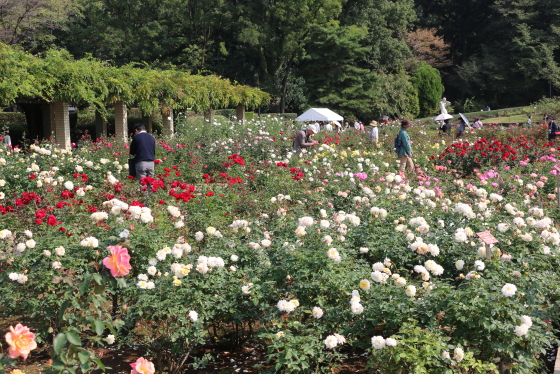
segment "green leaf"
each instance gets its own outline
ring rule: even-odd
[[[90,352],[86,350],[82,351],[81,350],[78,354],[78,357],[81,363],[84,364],[89,362]]]
[[[104,291],[105,290],[105,286],[103,285],[97,285],[95,286],[94,287],[94,293],[98,295],[102,294]]]
[[[72,344],[79,346],[81,346],[82,342],[81,342],[80,338],[77,333],[73,331],[69,331],[67,334],[68,341]]]
[[[64,370],[64,363],[59,360],[53,360],[51,364],[51,367],[56,370],[60,371]]]
[[[107,367],[104,366],[99,358],[93,358],[93,361],[98,365],[101,370],[105,371],[105,368]]]
[[[58,355],[66,343],[67,342],[67,338],[65,333],[59,333],[55,338],[53,342],[53,348],[56,354]]]
[[[127,287],[126,280],[124,278],[120,277],[116,278],[115,278],[117,283],[121,288],[125,288]]]
[[[102,276],[98,273],[94,274],[93,273],[93,278],[98,285],[102,285],[104,284],[104,280]]]
[[[105,328],[105,325],[103,321],[98,320],[94,320],[93,323],[93,330],[95,331],[97,335],[102,335]]]
[[[62,303],[58,316],[59,323],[62,323],[64,319],[64,314],[66,310],[70,304],[70,302],[71,301],[67,300]]]
[[[87,273],[85,275],[84,273],[83,281],[79,289],[81,295],[84,295],[89,287],[93,278],[93,277],[91,274]]]
[[[88,362],[82,363],[80,366],[81,369],[83,373],[88,372],[91,368],[91,364],[88,360]]]

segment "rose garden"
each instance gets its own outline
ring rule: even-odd
[[[314,136],[323,142],[300,157],[290,150],[295,129],[275,116],[240,123],[220,119],[212,123],[199,119],[172,136],[157,136],[156,177],[139,182],[128,177],[128,143],[119,138],[82,139],[78,148],[62,149],[47,141],[0,154],[0,276],[4,327],[0,372],[30,372],[26,364],[39,349],[48,357],[37,370],[48,373],[112,372],[101,351],[135,348],[136,356],[128,359],[135,373],[205,372],[222,350],[238,350],[249,344],[259,352],[260,360],[224,371],[307,373],[335,372],[358,354],[363,372],[396,373],[545,373],[544,352],[554,340],[558,321],[560,242],[556,167],[558,154],[554,144],[546,143],[546,127],[536,124],[530,127],[490,125],[455,142],[418,123],[410,130],[415,158],[425,176],[400,178],[392,143],[398,127],[382,128],[379,144],[370,144],[362,133],[349,130],[342,133],[322,132]],[[498,241],[486,246],[476,233],[489,231]]]

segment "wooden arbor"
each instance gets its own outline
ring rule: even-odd
[[[239,119],[244,119],[244,107],[253,108],[268,102],[270,95],[255,88],[246,86],[232,85],[229,81],[213,75],[205,76],[195,75],[175,70],[158,70],[132,66],[114,67],[92,58],[75,60],[65,51],[51,50],[41,57],[37,57],[0,43],[0,104],[7,105],[18,103],[25,112],[28,125],[30,138],[53,138],[60,148],[70,148],[70,127],[68,109],[68,103],[91,105],[96,109],[96,135],[106,134],[106,124],[107,104],[115,108],[115,133],[125,139],[128,135],[127,120],[127,106],[138,106],[144,114],[145,123],[150,131],[152,113],[158,112],[162,113],[164,134],[173,134],[173,110],[191,108],[198,112],[204,112],[217,108],[236,107]]]

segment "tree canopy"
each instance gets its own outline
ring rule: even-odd
[[[191,108],[200,111],[243,104],[250,109],[268,103],[269,95],[256,88],[233,84],[215,75],[195,75],[177,70],[162,70],[145,67],[141,68],[131,64],[120,67],[115,67],[91,57],[75,60],[67,51],[54,49],[48,50],[41,58],[0,43],[0,102],[6,105],[23,98],[40,99],[48,101],[60,101],[89,104],[104,113],[106,104],[122,101],[129,105],[136,105],[145,113],[151,113],[163,106],[173,108]]]
[[[156,71],[173,70],[208,76],[221,76],[244,85],[261,88],[270,94],[270,103],[262,109],[269,111],[302,111],[313,105],[328,105],[342,111],[348,111],[366,121],[377,116],[380,109],[401,116],[414,113],[413,106],[399,106],[395,96],[387,96],[386,82],[412,82],[417,61],[423,61],[440,72],[446,95],[459,110],[465,102],[483,102],[495,107],[526,104],[549,94],[549,86],[557,94],[560,90],[560,4],[555,0],[287,0],[277,1],[215,0],[0,0],[5,6],[0,8],[0,18],[4,42],[21,46],[32,53],[45,52],[52,46],[65,50],[80,59],[93,57],[115,67],[150,67]],[[335,72],[334,76],[322,75],[313,65]],[[415,91],[424,107],[423,92]],[[389,92],[396,93],[400,87],[391,87]]]

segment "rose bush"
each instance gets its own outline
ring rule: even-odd
[[[420,126],[411,130],[416,163],[424,169],[420,177],[400,177],[392,141],[398,128],[384,127],[379,144],[369,144],[360,132],[315,134],[324,142],[299,156],[290,151],[294,130],[274,118],[244,123],[190,123],[186,134],[171,138],[158,138],[156,175],[139,183],[128,178],[127,144],[115,139],[83,140],[79,149],[60,150],[47,142],[0,156],[0,277],[3,316],[24,315],[31,321],[38,345],[51,347],[53,362],[47,372],[88,372],[105,367],[95,348],[106,345],[140,345],[144,357],[154,356],[153,363],[138,362],[134,371],[179,373],[187,366],[200,367],[213,358],[198,354],[204,345],[240,346],[251,339],[265,345],[270,369],[285,372],[329,372],[353,351],[366,352],[368,368],[385,372],[496,373],[499,365],[517,373],[532,373],[542,366],[542,351],[554,338],[560,282],[555,272],[559,264],[560,235],[557,224],[555,150],[548,144],[508,138],[497,133],[492,141],[467,136],[455,144]],[[489,231],[499,240],[488,252],[476,232]],[[18,367],[14,356],[4,364]]]

